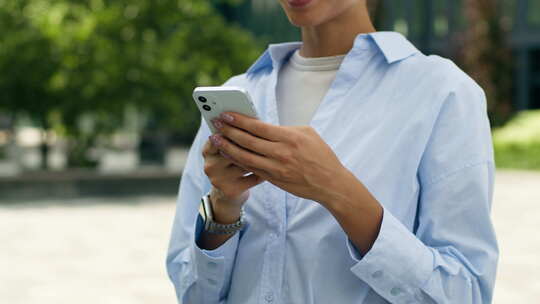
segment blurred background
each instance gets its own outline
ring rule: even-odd
[[[0,0],[0,303],[18,304],[39,303],[175,303],[174,291],[165,273],[165,257],[180,176],[190,144],[200,123],[200,116],[190,98],[193,87],[203,85],[219,85],[233,75],[243,73],[269,43],[299,40],[299,32],[289,24],[276,0],[87,0]],[[367,0],[378,30],[393,30],[403,33],[425,54],[438,54],[452,59],[484,88],[488,97],[497,168],[493,216],[501,248],[501,255],[494,303],[535,303],[540,300],[540,237],[536,233],[540,216],[540,0]]]

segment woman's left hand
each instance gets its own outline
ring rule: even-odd
[[[280,188],[297,196],[313,200],[323,204],[327,201],[332,199],[332,192],[342,180],[350,178],[351,174],[341,163],[332,150],[311,126],[277,126],[234,112],[227,112],[220,116],[219,120],[214,120],[214,125],[220,132],[213,137],[218,139],[220,153],[229,158],[237,165],[261,177]]]

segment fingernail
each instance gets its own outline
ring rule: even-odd
[[[223,123],[220,121],[216,119],[212,121],[213,124],[216,128],[221,129],[223,127]]]
[[[232,122],[234,118],[232,118],[234,117],[230,115],[225,113],[221,113],[220,116],[222,119],[228,122]]]
[[[210,135],[210,139],[213,144],[213,145],[218,146],[221,144],[220,137],[215,134],[211,136]]]

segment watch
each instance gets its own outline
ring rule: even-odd
[[[201,199],[201,203],[199,208],[199,212],[204,222],[204,230],[210,233],[217,234],[233,234],[244,226],[243,212],[243,208],[241,209],[240,214],[240,219],[234,223],[230,224],[221,224],[214,221],[213,208],[210,199],[210,194],[206,194]]]

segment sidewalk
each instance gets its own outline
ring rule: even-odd
[[[493,219],[500,246],[500,257],[495,294],[495,304],[514,303],[538,303],[540,295],[540,173],[520,171],[498,171],[496,177],[496,185],[494,197]]]
[[[173,219],[175,196],[106,199],[80,199],[61,201],[41,201],[34,203],[0,206],[0,292],[0,303],[19,304],[146,304],[150,303],[175,304],[174,292],[165,272],[165,256],[170,229]],[[501,255],[494,304],[515,303],[531,303],[540,298],[540,238],[538,233],[540,214],[540,173],[512,171],[501,171],[497,173],[493,217],[501,248]]]

